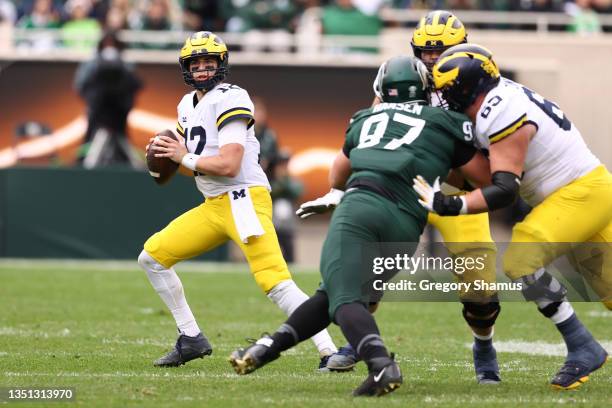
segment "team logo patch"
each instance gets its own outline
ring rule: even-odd
[[[242,189],[238,191],[232,191],[233,199],[234,200],[236,200],[240,198],[246,198],[246,193],[245,189]]]

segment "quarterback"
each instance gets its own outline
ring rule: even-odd
[[[212,347],[197,324],[184,295],[182,284],[173,268],[176,263],[208,251],[230,240],[234,241],[243,252],[256,282],[263,292],[289,316],[308,297],[294,283],[283,258],[272,222],[272,208],[269,183],[258,162],[259,144],[254,135],[253,103],[245,90],[235,85],[224,83],[228,70],[228,50],[221,38],[211,32],[198,32],[188,37],[180,53],[179,61],[185,83],[195,89],[183,97],[178,106],[178,142],[166,136],[157,136],[147,148],[157,150],[156,157],[167,157],[194,172],[196,186],[205,198],[204,203],[184,213],[147,240],[138,259],[139,264],[146,272],[151,283],[173,315],[180,333],[174,349],[153,363],[157,366],[177,366],[212,353]],[[312,336],[324,366],[329,355],[337,350],[326,330]]]
[[[386,348],[373,316],[368,310],[372,297],[372,284],[382,275],[364,271],[360,252],[366,247],[376,253],[373,258],[383,255],[384,251],[376,244],[382,242],[417,242],[427,221],[427,211],[418,205],[416,193],[409,188],[412,179],[418,172],[445,177],[451,168],[458,168],[483,185],[482,168],[488,165],[486,159],[472,145],[472,134],[468,118],[464,115],[427,105],[428,93],[428,70],[421,61],[413,57],[395,57],[385,63],[377,75],[382,103],[356,113],[352,118],[347,131],[344,146],[335,158],[330,175],[331,187],[347,191],[334,212],[322,251],[320,269],[323,282],[316,294],[301,305],[272,336],[264,336],[250,347],[233,351],[230,360],[238,374],[247,374],[278,358],[281,353],[326,327],[332,322],[337,323],[348,341],[367,365],[369,376],[352,394],[356,396],[381,396],[398,388],[403,382],[400,368]],[[396,270],[386,275],[388,281]]]
[[[500,76],[499,70],[489,51],[482,46],[465,44],[450,48],[441,55],[433,70],[435,88],[441,92],[450,109],[467,114],[473,122],[477,146],[489,151],[492,184],[459,197],[447,196],[440,192],[438,181],[427,176],[414,178],[414,186],[424,207],[441,215],[454,215],[490,211],[510,205],[518,194],[534,208],[526,218],[514,226],[510,245],[503,259],[504,273],[514,281],[522,283],[524,297],[536,303],[540,312],[554,323],[564,339],[568,352],[565,363],[551,381],[555,389],[576,389],[607,360],[607,353],[580,321],[566,297],[566,288],[544,269],[555,259],[567,253],[571,261],[609,308],[612,297],[612,272],[610,268],[610,243],[612,239],[612,176],[588,148],[579,131],[558,106],[530,89]],[[571,243],[595,242],[603,252],[592,262],[584,262],[584,255]]]
[[[456,258],[482,258],[485,264],[480,268],[467,268],[462,272],[455,270],[455,276],[462,283],[472,283],[478,280],[495,283],[496,248],[490,233],[488,213],[468,214],[455,217],[445,217],[429,212],[428,223],[439,231],[449,252]],[[501,381],[496,355],[496,351],[493,345],[494,324],[499,315],[501,308],[493,285],[488,286],[464,285],[459,293],[463,306],[463,316],[473,333],[474,339],[472,348],[476,378],[479,384],[495,384]],[[421,19],[413,32],[411,43],[414,55],[422,61],[430,72],[438,58],[444,51],[452,46],[467,42],[467,34],[463,24],[455,15],[443,10],[436,10],[430,12]],[[345,371],[353,369],[359,357],[349,344],[342,347],[328,360],[328,368],[333,371]],[[332,209],[337,203],[343,192],[335,191],[328,197],[336,200],[322,207],[325,197],[303,204],[300,209],[302,216],[311,214],[312,208]],[[439,106],[442,102],[437,93],[431,93],[430,98],[432,106]],[[374,82],[375,104],[381,102],[381,93]],[[459,177],[453,184],[462,183],[464,178]]]

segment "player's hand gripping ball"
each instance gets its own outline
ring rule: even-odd
[[[155,154],[160,152],[155,149],[151,148],[154,143],[155,145],[155,138],[153,138],[147,148],[146,156],[147,162],[147,166],[149,170],[149,174],[153,177],[157,184],[161,185],[167,183],[173,176],[176,172],[179,166],[180,165],[167,157],[156,157]],[[158,133],[156,136],[166,136],[176,140],[178,140],[175,134],[170,130],[166,129]]]

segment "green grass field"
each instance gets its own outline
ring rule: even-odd
[[[366,376],[364,364],[351,374],[324,374],[315,372],[319,357],[312,343],[306,341],[269,366],[251,375],[242,377],[235,375],[226,359],[232,350],[246,344],[245,337],[257,337],[264,331],[274,331],[286,318],[259,290],[245,268],[192,265],[177,269],[182,279],[192,310],[215,348],[212,356],[175,369],[158,369],[151,363],[174,345],[176,333],[172,318],[136,264],[15,262],[3,261],[0,266],[0,387],[73,387],[76,391],[75,402],[45,404],[51,406],[117,407],[132,406],[290,406],[295,407],[376,406],[529,406],[540,407],[561,405],[603,407],[612,405],[612,364],[602,367],[580,391],[558,392],[548,388],[548,381],[562,363],[564,350],[555,328],[538,314],[533,305],[506,302],[496,328],[496,338],[503,380],[500,386],[478,386],[475,381],[468,344],[471,340],[457,303],[384,303],[377,314],[378,323],[389,348],[397,354],[406,382],[397,392],[380,399],[353,399],[349,394]],[[597,303],[574,305],[580,317],[610,352],[612,345],[612,314]],[[296,282],[309,294],[318,284],[318,274],[311,272],[295,273]],[[336,326],[330,329],[338,345],[345,343]],[[41,407],[44,402],[8,404]]]

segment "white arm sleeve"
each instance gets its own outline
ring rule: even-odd
[[[247,132],[247,124],[245,120],[236,119],[226,124],[223,128],[219,130],[218,136],[219,140],[219,147],[229,144],[233,143],[237,143],[245,147],[246,142]]]

